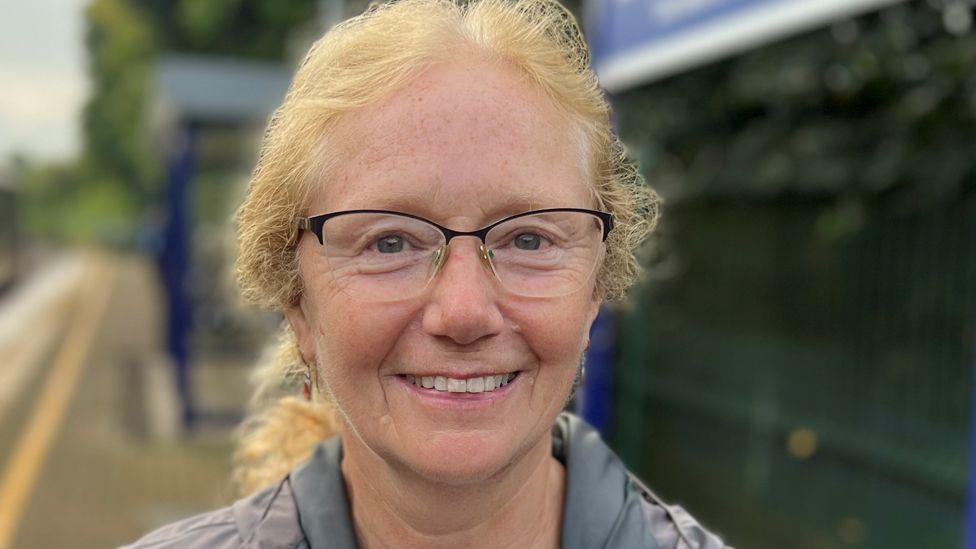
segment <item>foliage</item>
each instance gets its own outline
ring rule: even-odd
[[[847,204],[838,213],[840,224],[856,221],[857,209],[849,204],[873,200],[904,211],[953,197],[975,183],[976,163],[970,144],[976,125],[976,80],[971,72],[976,60],[976,35],[952,24],[933,2],[916,1],[886,9],[878,14],[837,23],[828,31],[816,31],[620,95],[617,114],[622,136],[640,158],[649,180],[671,201],[724,197],[769,198],[788,195],[838,197]]]
[[[290,32],[303,25],[314,23],[316,2],[312,0],[277,0],[273,2],[261,0],[180,0],[174,3],[170,0],[129,0],[151,19],[159,34],[159,46],[162,50],[235,56],[275,60],[281,60],[285,54]]]
[[[83,123],[85,146],[83,159],[85,170],[103,185],[116,188],[120,194],[129,194],[137,202],[145,201],[150,196],[155,183],[156,168],[147,130],[145,102],[149,92],[149,74],[153,49],[152,34],[147,21],[124,0],[95,0],[86,11],[88,26],[86,41],[89,53],[90,72],[93,89],[91,98],[84,110]]]
[[[314,22],[315,0],[209,0],[205,2],[190,0],[93,0],[85,10],[86,36],[92,92],[82,114],[83,154],[77,162],[43,167],[32,166],[23,173],[26,228],[35,234],[72,240],[105,236],[106,231],[95,230],[96,225],[109,224],[109,234],[131,233],[161,195],[163,162],[153,138],[149,115],[153,61],[163,52],[197,53],[280,60],[285,56],[290,31]]]
[[[19,188],[21,206],[18,223],[28,233],[38,238],[76,244],[97,241],[112,244],[123,244],[131,240],[130,234],[132,221],[135,215],[135,205],[130,195],[118,191],[118,187],[105,181],[91,179],[80,167],[78,163],[69,162],[62,164],[33,165],[25,164],[19,167],[17,176],[21,184]]]

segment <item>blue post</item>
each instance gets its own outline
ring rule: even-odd
[[[614,315],[608,307],[602,307],[590,331],[590,345],[586,355],[584,380],[577,395],[577,410],[583,418],[597,429],[605,439],[609,436],[612,423],[615,348],[616,344]]]
[[[185,122],[180,125],[172,144],[167,166],[166,215],[160,264],[168,310],[167,327],[167,348],[175,366],[175,382],[181,404],[182,421],[185,428],[190,428],[195,418],[189,372],[190,364],[189,338],[192,327],[192,305],[189,293],[188,274],[190,262],[189,238],[190,230],[187,212],[189,208],[187,195],[194,168],[194,129],[190,123]]]

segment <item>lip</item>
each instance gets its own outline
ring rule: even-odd
[[[407,375],[412,375],[416,377],[436,377],[440,376],[445,378],[462,379],[466,380],[472,378],[482,377],[494,375],[507,375],[520,372],[520,370],[512,370],[514,371],[500,372],[467,373],[445,372],[419,373],[413,372],[404,372],[396,374],[397,376],[402,378]]]
[[[474,411],[487,409],[499,404],[519,386],[523,377],[523,372],[519,371],[515,378],[504,386],[491,391],[478,393],[457,392],[453,393],[421,388],[407,381],[405,376],[394,376],[397,386],[409,393],[411,397],[417,399],[421,404],[439,409],[459,411]],[[472,375],[466,377],[478,377]]]

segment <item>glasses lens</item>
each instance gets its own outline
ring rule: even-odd
[[[498,277],[506,290],[519,295],[534,297],[554,297],[568,294],[578,290],[589,281],[603,253],[602,223],[599,217],[583,212],[547,212],[518,217],[492,228],[485,241],[492,254],[492,262]]]
[[[331,272],[338,286],[349,295],[367,301],[387,301],[413,297],[422,292],[434,271],[433,253],[445,244],[444,236],[437,228],[423,221],[393,214],[351,213],[328,219],[323,226],[323,244]]]

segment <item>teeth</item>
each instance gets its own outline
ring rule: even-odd
[[[464,379],[449,378],[444,376],[417,376],[408,374],[404,376],[408,382],[422,388],[431,389],[443,392],[472,393],[490,392],[506,385],[515,377],[517,373],[504,374]]]
[[[448,392],[466,392],[467,388],[466,381],[461,379],[447,378],[447,388]]]

